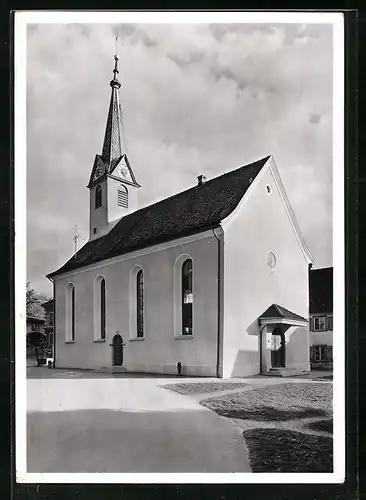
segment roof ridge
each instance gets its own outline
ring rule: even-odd
[[[129,217],[131,215],[147,209],[165,201],[170,200],[175,197],[187,192],[195,190],[195,189],[204,187],[211,184],[212,182],[222,178],[239,171],[239,170],[247,168],[253,165],[258,163],[267,161],[271,155],[269,155],[261,159],[245,165],[243,165],[234,169],[207,180],[201,185],[196,184],[184,190],[171,195],[148,205],[137,210],[121,218],[122,219]]]

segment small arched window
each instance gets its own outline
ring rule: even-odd
[[[95,209],[96,209],[102,206],[102,188],[99,184],[96,188],[95,193]]]
[[[103,278],[100,283],[100,317],[101,321],[100,328],[100,336],[101,340],[106,338],[106,307],[105,286],[105,279]]]
[[[75,288],[73,284],[69,283],[66,288],[66,296],[65,319],[65,338],[66,342],[75,342]]]
[[[184,261],[182,266],[181,287],[182,313],[182,335],[193,335],[193,270],[192,259],[189,258]]]
[[[143,275],[143,271],[144,270],[140,269],[137,274],[136,280],[137,290],[136,289],[137,294],[136,298],[137,304],[136,303],[137,323],[137,337],[144,337],[144,288]]]

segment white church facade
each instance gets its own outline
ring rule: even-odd
[[[142,209],[137,206],[137,191],[144,188],[139,185],[123,147],[117,61],[116,57],[110,104],[102,155],[96,155],[88,186],[90,193],[90,239],[67,263],[47,277],[54,283],[55,317],[55,367],[153,373],[221,377],[239,377],[271,372],[301,372],[309,370],[309,272],[313,260],[301,234],[273,157],[267,157],[209,180],[200,175],[195,186]]]

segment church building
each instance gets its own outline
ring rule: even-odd
[[[148,206],[139,208],[137,194],[139,189],[149,189],[140,185],[124,148],[121,126],[122,118],[119,98],[118,59],[115,55],[114,77],[111,82],[111,96],[102,153],[96,155],[88,185],[90,193],[90,240],[59,269],[47,276],[54,284],[55,318],[55,367],[116,372],[120,371],[219,377],[240,377],[263,373],[300,373],[309,370],[309,273],[313,259],[302,236],[273,157],[269,156],[227,172],[231,165],[222,165],[226,172],[210,180],[201,175],[191,188]]]

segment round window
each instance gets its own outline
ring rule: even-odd
[[[274,269],[276,266],[276,257],[274,253],[275,252],[270,251],[267,255],[267,259],[268,265],[270,269]]]

